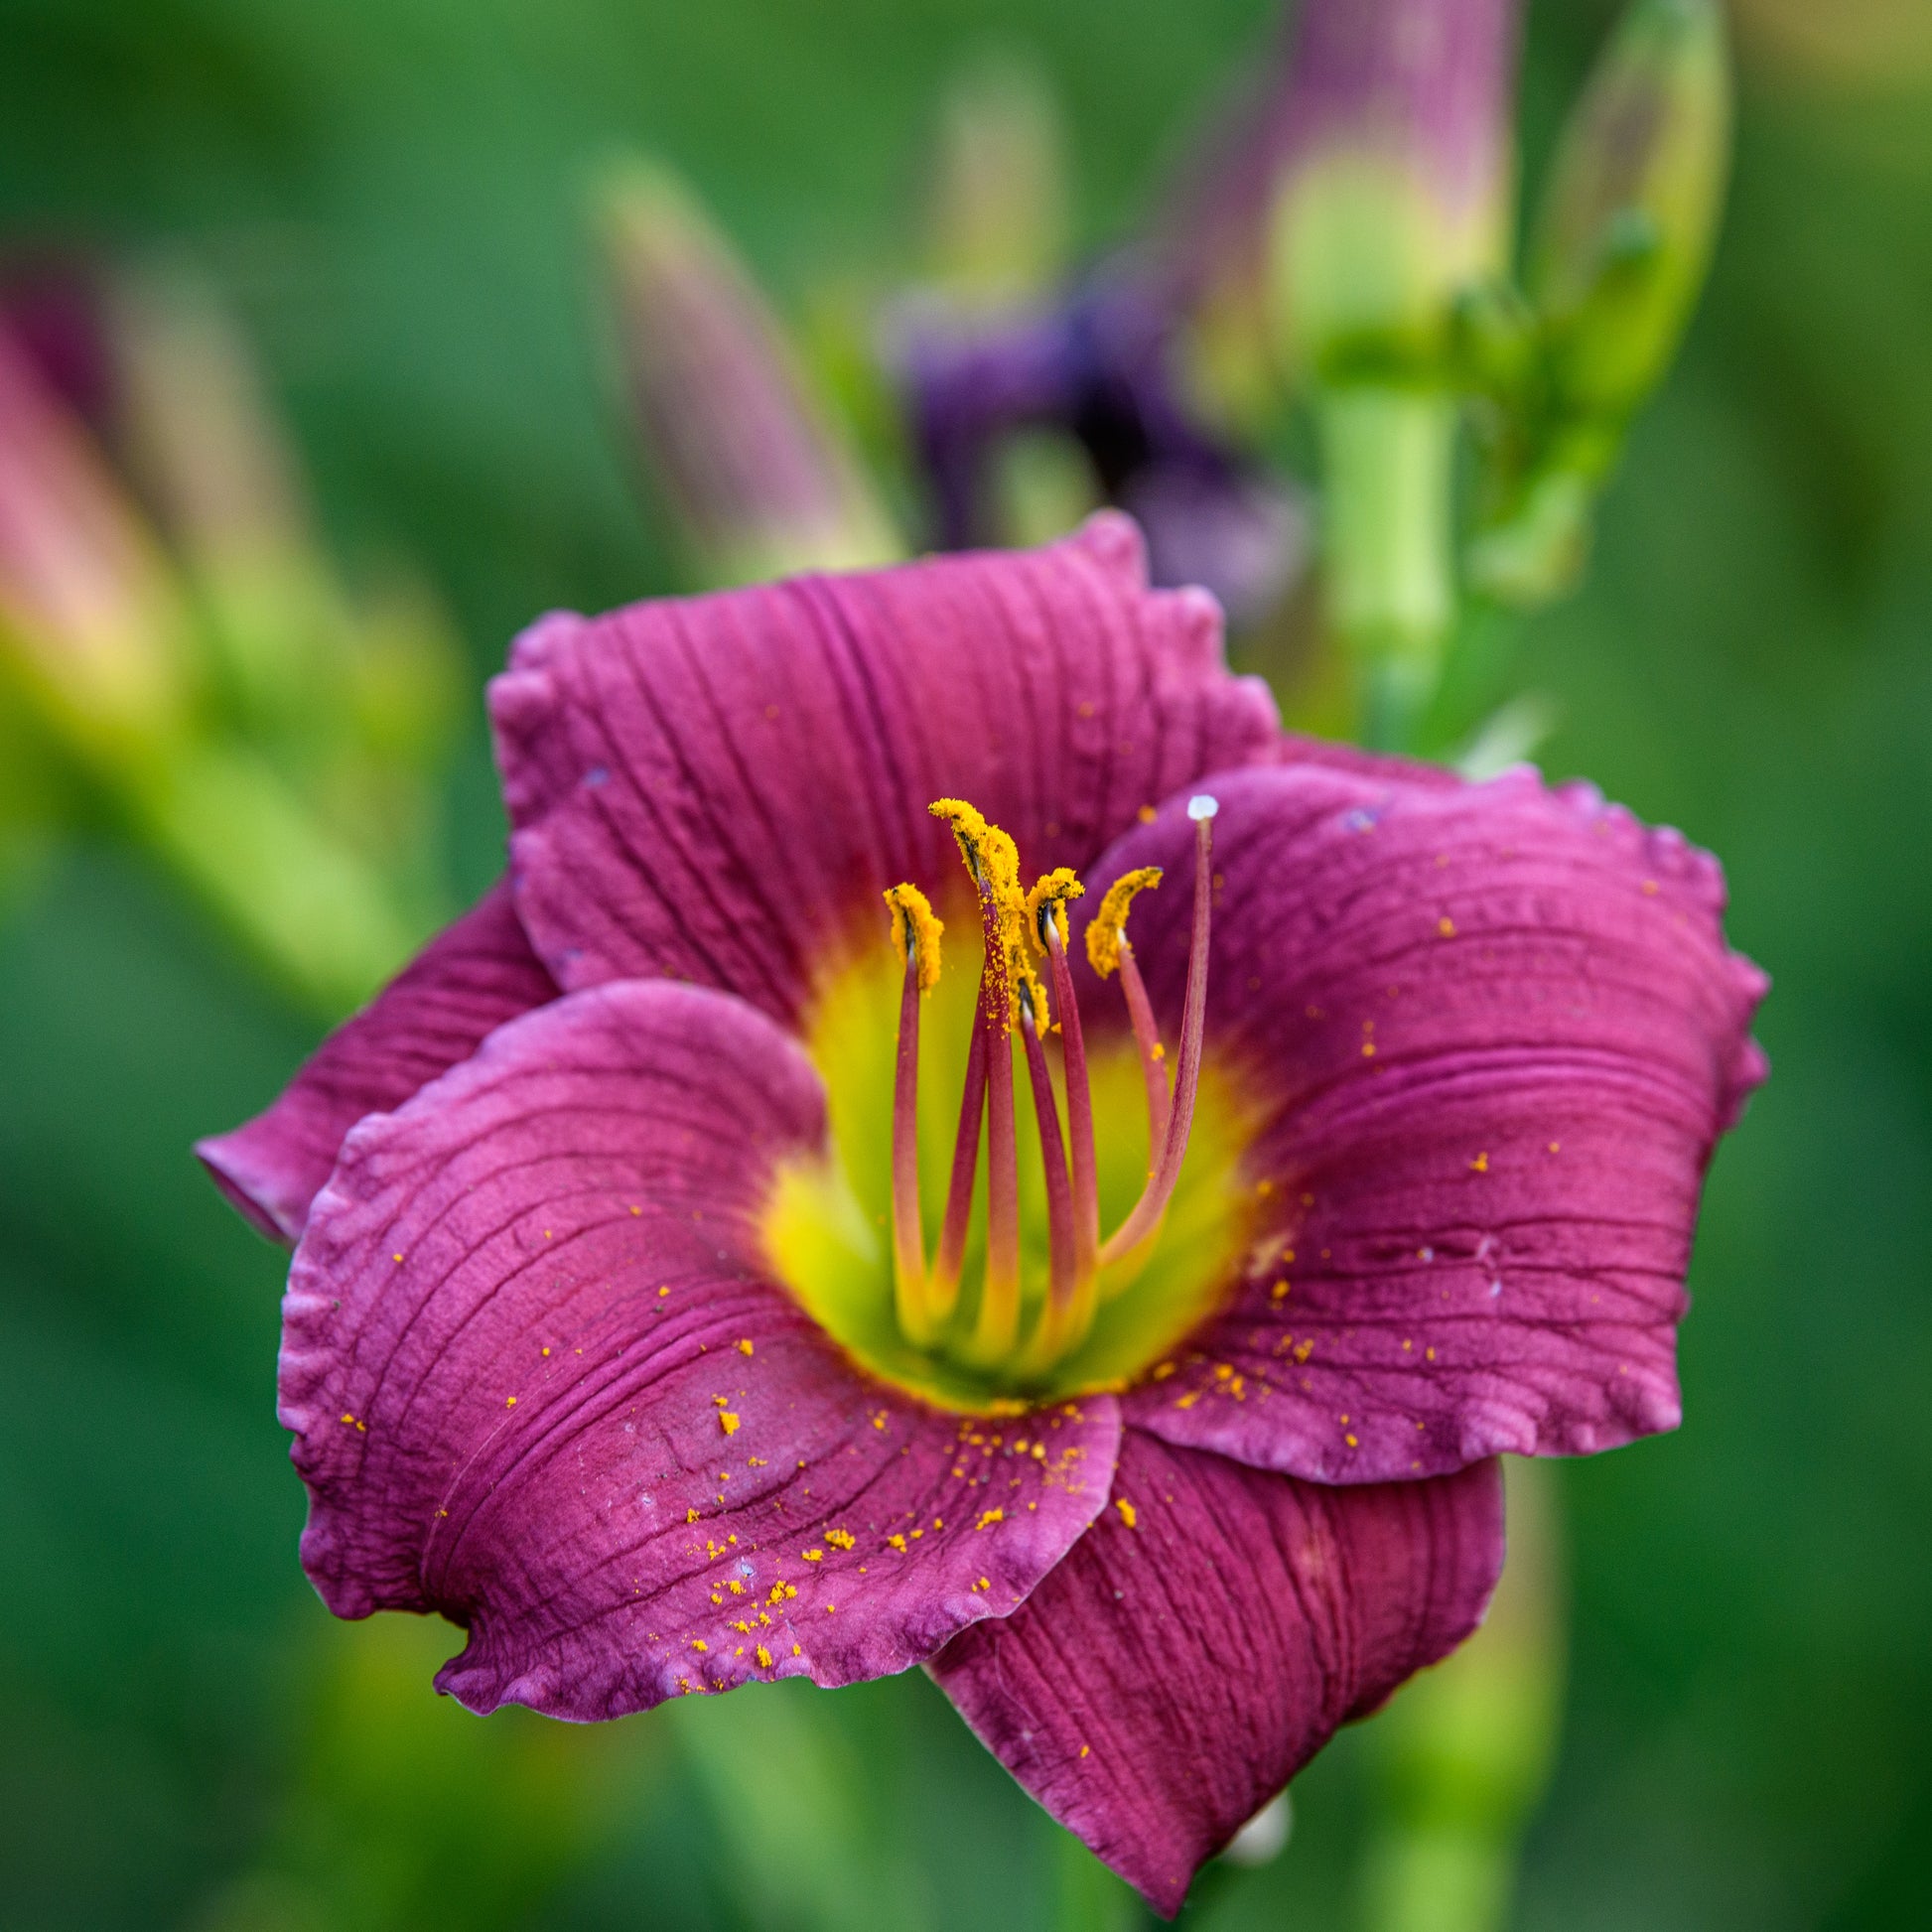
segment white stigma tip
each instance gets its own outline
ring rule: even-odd
[[[1211,795],[1205,794],[1197,794],[1189,799],[1186,809],[1187,815],[1191,820],[1198,821],[1210,819],[1216,816],[1219,809],[1218,800]]]

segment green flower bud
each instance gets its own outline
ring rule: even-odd
[[[1634,0],[1604,51],[1561,140],[1526,265],[1528,292],[1546,330],[1554,407],[1564,418],[1622,420],[1640,404],[1667,368],[1705,279],[1725,184],[1732,107],[1725,19],[1717,0]]]
[[[943,104],[927,220],[934,284],[954,306],[1000,309],[1018,305],[1048,287],[1065,268],[1068,224],[1063,135],[1055,99],[1038,69],[1013,60],[987,59],[967,67],[949,88]]]
[[[618,354],[626,395],[653,475],[698,578],[709,587],[755,581],[807,569],[873,566],[902,554],[903,546],[829,413],[813,393],[761,292],[688,192],[661,167],[631,165],[608,184],[599,208],[604,265],[615,314]]]
[[[1275,206],[1271,262],[1276,314],[1294,354],[1322,380],[1436,372],[1459,291],[1499,269],[1509,222],[1513,170],[1510,106],[1517,35],[1515,0],[1470,0],[1456,7],[1426,0],[1310,0],[1300,15],[1280,117],[1281,173]]]

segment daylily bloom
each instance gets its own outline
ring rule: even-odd
[[[1150,592],[1133,526],[1107,514],[1064,543],[542,620],[490,694],[512,833],[510,879],[331,1040],[264,1116],[200,1151],[244,1212],[298,1242],[285,1309],[280,1405],[312,1502],[302,1560],[334,1611],[438,1610],[469,1631],[438,1685],[480,1713],[510,1702],[585,1721],[780,1675],[834,1686],[922,1664],[1030,1792],[1170,1914],[1197,1869],[1322,1743],[1476,1625],[1502,1560],[1497,1455],[1602,1449],[1677,1422],[1674,1332],[1703,1168],[1763,1065],[1746,1030],[1764,981],[1724,945],[1715,862],[1575,786],[1548,790],[1527,770],[1484,785],[1283,737],[1266,690],[1224,669],[1216,608],[1200,591]]]
[[[934,499],[938,539],[949,548],[985,541],[994,528],[987,488],[992,456],[1004,440],[1025,429],[1060,429],[1079,443],[1103,497],[1128,509],[1146,530],[1155,582],[1171,585],[1198,583],[1210,589],[1237,621],[1264,616],[1297,577],[1308,556],[1308,518],[1298,493],[1203,421],[1188,397],[1179,362],[1180,317],[1165,284],[1133,273],[1101,274],[1056,305],[997,319],[917,317],[906,327],[900,357],[911,426]]]

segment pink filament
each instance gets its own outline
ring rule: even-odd
[[[920,1212],[917,1132],[917,1091],[920,998],[917,944],[909,946],[903,982],[897,1040],[892,1144],[892,1203],[896,1310],[902,1332],[917,1343],[930,1339],[931,1324]]]
[[[1075,1250],[1072,1195],[1069,1187],[1065,1151],[1051,1078],[1030,1006],[1023,1004],[1022,1031],[1041,1147],[1048,1220],[1049,1273],[1048,1308],[1064,1308],[1073,1294],[1075,1283]]]
[[[1080,1022],[1067,956],[1054,919],[1048,917],[1045,937],[1055,1009],[1059,1016],[1067,1106],[1067,1133],[1072,1171],[1073,1240],[1073,1268],[1076,1281],[1091,1275],[1095,1267],[1099,1235],[1098,1189],[1092,1105]]]
[[[986,1081],[986,1039],[984,1030],[976,1024],[972,1033],[960,1114],[956,1132],[948,1194],[937,1253],[929,1281],[929,1296],[934,1321],[943,1321],[955,1308],[969,1225],[985,1110]]]
[[[1158,1166],[1168,1135],[1172,1114],[1168,1067],[1149,998],[1132,949],[1123,932],[1118,943],[1118,970],[1140,1058],[1146,1090],[1149,1126],[1148,1172],[1151,1178]]]
[[[1177,1182],[1189,1135],[1197,1091],[1203,1035],[1212,895],[1210,814],[1196,818],[1196,874],[1191,937],[1178,1066],[1172,1115],[1158,1164],[1144,1192],[1124,1222],[1100,1248],[1099,1258],[1103,1267],[1122,1258],[1156,1231]]]
[[[1010,1356],[1018,1335],[1021,1294],[1019,1191],[1011,1043],[1011,1004],[1000,910],[989,892],[982,888],[981,904],[985,951],[980,993],[978,1025],[983,1036],[987,1090],[988,1212],[986,1253],[981,1300],[971,1350],[980,1360],[1001,1361]]]

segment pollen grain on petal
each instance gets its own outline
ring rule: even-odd
[[[1086,949],[1090,964],[1101,978],[1109,977],[1117,969],[1128,913],[1133,899],[1140,892],[1158,887],[1163,877],[1162,868],[1142,866],[1124,874],[1109,887],[1086,932]]]

